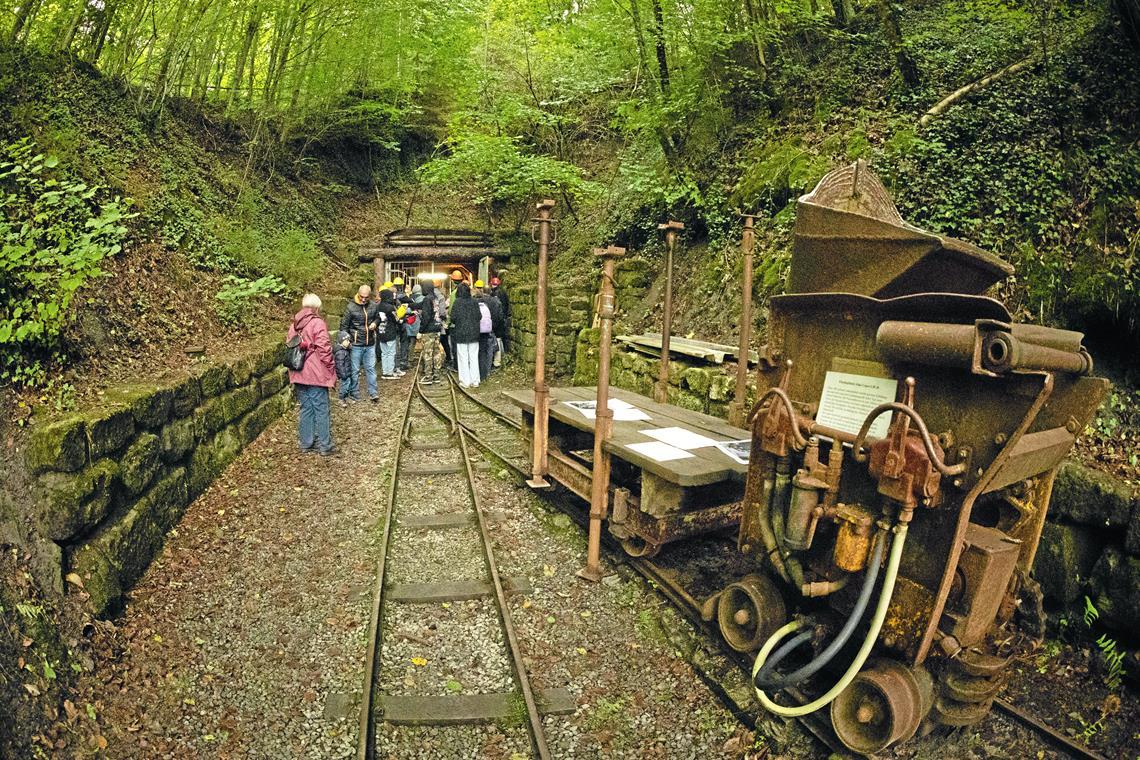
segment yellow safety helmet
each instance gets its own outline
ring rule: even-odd
[[[483,288],[485,283],[481,280],[476,280],[474,284],[475,288]]]
[[[393,282],[389,281],[387,281],[382,285],[381,289],[389,289],[393,288]]]
[[[401,277],[397,277],[393,282],[394,285],[404,285],[405,283],[404,279]]]

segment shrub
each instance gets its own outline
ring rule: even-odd
[[[217,310],[222,321],[232,325],[246,324],[252,313],[252,306],[257,299],[264,299],[274,294],[282,294],[286,289],[285,284],[277,277],[270,275],[253,280],[235,275],[227,275],[224,279],[225,283],[215,297],[218,301]]]
[[[251,275],[271,276],[278,279],[291,290],[299,290],[322,274],[324,266],[324,259],[311,235],[303,229],[293,227],[270,233],[253,224],[235,223],[224,217],[214,218],[212,226],[220,244],[221,254],[213,263],[224,268],[233,265]]]
[[[59,159],[39,153],[34,142],[27,138],[0,147],[0,381],[34,385],[44,380],[43,358],[60,349],[64,331],[73,316],[70,308],[76,292],[92,279],[102,275],[101,261],[119,252],[127,231],[122,222],[129,217],[124,211],[128,202],[116,197],[107,201],[99,201],[100,188],[53,175]]]

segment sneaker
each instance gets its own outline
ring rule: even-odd
[[[354,404],[361,400],[359,399],[361,398],[354,396],[348,398],[349,403]]]
[[[405,376],[407,373],[403,370],[399,370],[395,372],[395,376],[398,378]]]
[[[394,375],[381,375],[381,379],[384,380],[395,380],[399,378],[397,376],[393,374]]]
[[[345,398],[340,398],[339,400],[339,404],[342,408],[346,408],[348,405],[348,400]]]
[[[379,396],[374,396],[370,399],[372,403],[379,403],[380,399]]]
[[[318,454],[323,457],[339,457],[339,450],[332,446],[330,449],[317,451]]]

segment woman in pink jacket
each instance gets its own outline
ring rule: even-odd
[[[289,380],[295,387],[296,396],[300,404],[299,427],[299,444],[303,452],[315,451],[322,455],[330,455],[334,451],[331,434],[329,390],[335,385],[336,377],[330,339],[327,325],[320,315],[321,301],[317,295],[309,293],[304,296],[301,310],[295,315],[286,340],[301,335],[301,347],[307,352],[304,364],[300,371],[289,370]]]

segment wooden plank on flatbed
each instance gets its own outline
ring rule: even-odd
[[[516,703],[521,703],[519,696],[512,693],[429,696],[381,696],[384,721],[395,724],[418,725],[453,725],[492,722],[507,719],[518,709]],[[577,706],[574,698],[565,688],[555,689],[545,689],[536,694],[536,702],[541,715],[568,715],[574,713]]]
[[[639,432],[646,428],[681,427],[717,440],[739,440],[751,437],[749,431],[734,427],[717,418],[666,404],[659,404],[638,394],[611,387],[611,395],[644,410],[653,419],[646,421],[614,421],[612,437],[606,447],[612,454],[668,481],[683,486],[696,486],[745,478],[748,466],[739,463],[713,446],[690,450],[691,457],[663,462],[659,462],[628,448],[629,444],[656,440]],[[553,387],[550,392],[550,413],[552,418],[584,432],[592,432],[594,423],[576,410],[561,403],[565,401],[593,400],[597,397],[594,387]],[[521,390],[504,393],[510,401],[526,411],[533,413],[533,391]]]

